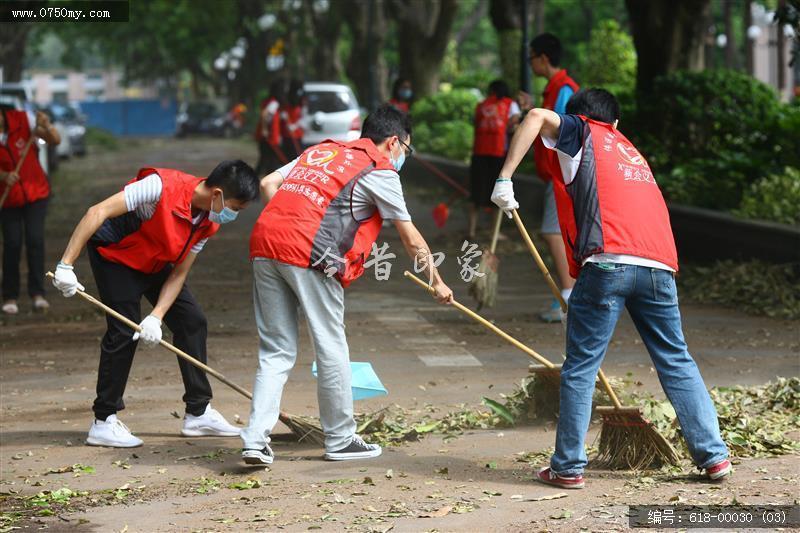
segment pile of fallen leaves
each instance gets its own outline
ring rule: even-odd
[[[716,387],[711,389],[710,394],[716,408],[722,437],[736,457],[758,457],[789,454],[800,452],[800,377],[784,378],[759,386]],[[670,440],[683,442],[674,409],[668,401],[656,399],[652,394],[638,388],[641,384],[627,380],[613,380],[612,385],[620,392],[623,404],[640,406],[645,417],[653,422],[661,433]],[[678,451],[688,458],[688,451],[684,444]]]
[[[678,279],[682,297],[701,303],[711,303],[742,310],[751,314],[794,320],[800,319],[800,263],[774,264],[756,260],[746,262],[727,260],[717,262],[710,266],[684,266]]]
[[[711,396],[718,412],[721,434],[734,455],[740,457],[755,457],[796,453],[800,451],[800,377],[782,378],[764,385],[748,387],[719,387],[711,390]],[[357,416],[358,430],[369,441],[385,445],[395,445],[418,440],[427,434],[443,435],[445,440],[457,437],[468,430],[509,427],[534,421],[533,388],[537,376],[531,375],[523,379],[512,393],[501,395],[500,401],[484,398],[481,406],[459,405],[457,409],[441,414],[437,408],[431,405],[416,411],[406,410],[397,405],[371,414]],[[625,379],[612,378],[612,385],[625,405],[635,405],[642,408],[644,416],[653,422],[661,433],[670,440],[683,442],[674,409],[668,401],[658,399],[644,389],[641,383],[632,381],[630,375]],[[595,394],[595,404],[611,404],[601,390]],[[684,457],[689,458],[685,445],[678,450]]]

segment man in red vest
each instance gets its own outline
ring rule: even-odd
[[[0,199],[5,198],[5,202],[0,202],[0,224],[3,236],[2,283],[2,310],[4,314],[14,315],[19,312],[18,301],[20,290],[20,262],[24,243],[26,250],[28,269],[27,287],[35,311],[46,311],[50,306],[44,296],[45,219],[50,192],[49,180],[38,159],[39,149],[36,136],[53,145],[60,144],[60,136],[45,113],[39,112],[34,115],[23,110],[0,109]],[[20,159],[24,154],[24,159],[19,166]]]
[[[569,300],[574,281],[569,274],[565,250],[561,239],[558,220],[561,215],[557,208],[554,189],[561,187],[557,180],[553,180],[553,175],[558,173],[558,163],[554,152],[546,150],[538,138],[533,142],[534,156],[537,173],[546,185],[541,233],[553,257],[562,295],[565,301]],[[529,48],[529,58],[531,69],[535,75],[546,78],[548,82],[542,94],[543,98],[542,107],[563,114],[570,98],[579,88],[577,83],[568,75],[566,70],[560,67],[563,50],[559,39],[551,33],[543,33],[531,40]],[[540,319],[546,322],[559,322],[564,317],[558,301],[553,299],[548,310],[540,315]],[[525,93],[521,93],[523,106],[526,110],[531,108],[530,99]]]
[[[286,85],[284,80],[279,79],[272,82],[269,97],[261,101],[259,108],[259,115],[254,135],[259,151],[259,158],[255,168],[256,174],[260,176],[270,172],[282,164],[286,164],[286,158],[281,148],[281,141],[280,107],[286,100]]]
[[[207,178],[196,177],[174,169],[144,168],[118,193],[89,208],[74,231],[55,273],[54,285],[68,298],[83,288],[75,274],[73,265],[87,244],[90,263],[102,302],[141,326],[141,332],[136,332],[112,317],[107,317],[107,330],[102,340],[93,420],[86,443],[90,445],[116,447],[136,447],[142,444],[117,417],[117,412],[124,409],[123,396],[138,340],[149,347],[158,344],[162,337],[162,321],[172,331],[174,345],[206,364],[207,322],[202,310],[185,283],[188,273],[206,242],[223,224],[233,221],[241,210],[258,196],[258,180],[252,168],[242,161],[222,161]],[[186,413],[181,434],[185,436],[236,436],[240,432],[210,406],[212,391],[205,373],[189,363],[178,359],[185,389]],[[143,296],[153,305],[152,312],[142,321],[140,305]]]
[[[721,439],[715,410],[697,366],[689,353],[683,335],[675,281],[678,263],[667,207],[646,160],[616,127],[620,108],[613,95],[599,88],[576,93],[567,105],[567,115],[537,108],[526,116],[510,146],[508,157],[495,186],[493,201],[504,210],[516,208],[511,177],[534,140],[540,135],[545,146],[557,154],[560,173],[553,178],[566,186],[556,197],[561,212],[570,214],[559,218],[562,236],[569,255],[571,274],[578,278],[570,299],[567,320],[566,358],[561,371],[560,406],[555,449],[549,467],[538,472],[539,481],[564,488],[583,488],[583,471],[586,465],[585,438],[590,420],[596,376],[622,310],[627,309],[649,353],[661,383],[676,412],[685,439],[696,466],[714,480],[722,479],[732,471],[727,448]]]
[[[309,148],[297,159],[261,180],[262,194],[267,203],[254,228],[250,243],[255,282],[254,291],[256,320],[260,338],[259,365],[256,375],[249,425],[242,433],[244,463],[262,465],[272,463],[274,456],[269,444],[269,434],[278,420],[282,390],[297,357],[298,312],[301,307],[307,319],[315,350],[318,372],[317,390],[321,424],[325,434],[326,460],[345,460],[374,457],[381,454],[381,446],[365,443],[355,432],[348,345],[345,335],[344,312],[344,288],[364,273],[365,261],[372,251],[384,220],[392,220],[408,254],[426,271],[432,283],[435,299],[444,304],[452,300],[452,292],[441,279],[432,261],[429,247],[412,222],[405,205],[399,172],[411,148],[411,126],[409,116],[386,103],[365,119],[360,140],[349,142],[327,141]]]
[[[474,240],[477,227],[478,209],[485,207],[494,207],[490,197],[495,178],[502,167],[507,149],[510,136],[519,120],[520,110],[519,105],[510,96],[508,85],[503,80],[495,80],[489,84],[489,96],[476,106],[474,121],[474,139],[470,170],[471,204],[469,210],[469,238]]]
[[[279,110],[280,122],[280,135],[282,139],[282,153],[289,159],[293,159],[299,156],[301,152],[301,145],[304,132],[301,121],[306,103],[303,82],[299,80],[292,80],[290,83],[285,105],[282,105]],[[272,171],[270,168],[268,173]]]

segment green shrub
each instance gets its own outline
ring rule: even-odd
[[[411,111],[414,121],[413,145],[421,151],[457,160],[467,161],[471,153],[473,140],[473,125],[474,111],[479,99],[471,90],[456,89],[446,92],[441,92],[415,102]]]
[[[783,115],[790,119],[770,87],[744,74],[726,70],[710,70],[701,72],[677,72],[658,79],[650,93],[640,96],[638,109],[631,126],[632,135],[652,166],[669,199],[711,208],[730,209],[737,207],[747,186],[768,174],[779,170],[792,155],[787,154],[780,137],[780,120]]]
[[[87,127],[86,129],[85,140],[88,146],[110,151],[117,150],[119,147],[119,143],[118,139],[114,134],[107,130],[95,127]]]
[[[621,93],[631,93],[634,89],[636,78],[637,58],[635,48],[629,34],[620,28],[619,23],[611,18],[599,22],[591,31],[589,41],[584,47],[584,53],[579,55],[583,60],[580,67],[582,85],[588,88],[595,87],[602,87],[617,95]]]
[[[753,184],[743,197],[741,205],[736,214],[748,218],[768,220],[789,224],[800,224],[800,169],[787,167],[783,173],[770,175]]]
[[[774,264],[757,260],[743,261],[723,260],[708,266],[684,265],[678,278],[681,294],[686,299],[700,303],[721,305],[751,314],[794,320],[800,319],[800,263]]]

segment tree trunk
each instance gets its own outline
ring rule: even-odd
[[[744,4],[743,25],[744,26],[743,30],[745,50],[746,73],[752,77],[754,70],[754,65],[753,40],[751,40],[748,34],[748,30],[752,24],[752,4],[751,0],[745,0]]]
[[[704,42],[706,31],[705,21],[710,7],[710,0],[626,0],[633,36],[638,58],[637,79],[637,93],[644,94],[650,90],[656,77],[681,69],[700,70],[704,67]]]
[[[727,40],[725,50],[725,64],[727,68],[732,69],[737,68],[736,53],[735,55],[736,48],[733,21],[733,2],[724,2],[723,6],[724,12],[725,33]]]
[[[314,8],[315,2],[311,0],[305,0],[306,13],[311,22],[311,28],[316,42],[312,52],[312,69],[315,79],[325,81],[340,81],[342,77],[342,64],[336,49],[341,33],[343,11],[341,2],[331,2],[326,10],[317,12]]]
[[[424,97],[437,91],[439,80],[439,70],[446,52],[458,7],[457,0],[391,0],[391,12],[395,14],[398,27],[400,62],[400,77],[409,79],[417,96]]]
[[[352,50],[345,67],[346,74],[355,86],[357,95],[361,104],[370,107],[373,98],[379,102],[387,101],[388,74],[385,60],[381,52],[387,31],[386,18],[384,14],[384,0],[344,0],[339,3],[343,12],[348,14],[345,21],[352,34]],[[373,96],[371,69],[375,78],[374,82],[377,93]],[[373,1],[372,10],[372,26],[369,25],[370,9],[369,1]]]
[[[456,49],[459,50],[463,44],[475,29],[487,12],[488,6],[488,0],[479,0],[475,9],[456,34],[454,38],[456,45]]]
[[[522,34],[521,2],[526,0],[491,0],[490,9],[490,16],[498,38],[498,49],[501,67],[502,79],[512,88],[520,88],[520,59],[522,52],[521,40]]]
[[[3,71],[3,82],[19,82],[22,78],[27,40],[29,32],[33,25],[32,23],[4,23],[0,25],[0,34],[4,35],[0,43],[0,65]]]

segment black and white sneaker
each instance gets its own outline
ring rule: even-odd
[[[269,465],[273,463],[274,457],[274,453],[268,445],[261,449],[253,449],[247,448],[243,449],[241,455],[244,462],[249,465]]]
[[[336,461],[371,458],[380,456],[382,452],[382,448],[378,445],[365,443],[360,436],[355,435],[350,444],[346,447],[337,451],[331,452],[325,453],[325,460]]]

